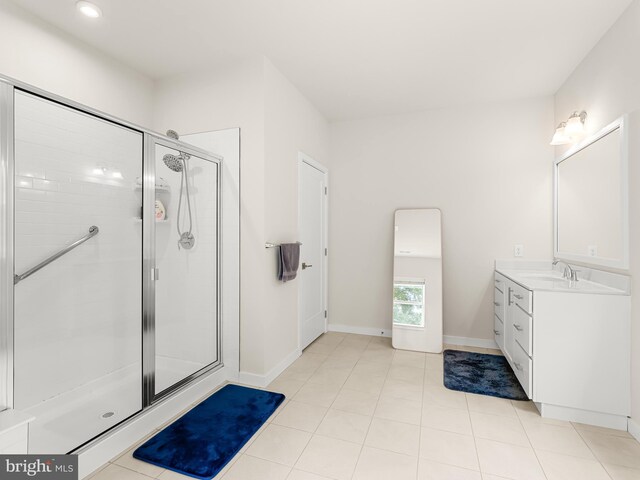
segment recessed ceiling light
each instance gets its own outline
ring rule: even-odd
[[[88,17],[93,18],[97,18],[102,16],[102,12],[99,7],[92,3],[87,1],[81,0],[76,3],[76,8],[83,14]]]

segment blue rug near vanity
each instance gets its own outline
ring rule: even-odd
[[[514,400],[529,400],[504,356],[452,350],[444,350],[444,384],[446,388],[453,390]]]
[[[233,385],[227,385],[198,405],[136,449],[133,454],[133,458],[185,475],[201,479],[209,479],[217,475],[232,458],[269,418],[286,397],[282,394]]]

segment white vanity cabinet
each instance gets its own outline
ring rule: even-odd
[[[510,364],[528,397],[532,399],[532,350],[531,346],[532,334],[532,292],[523,287],[507,277],[495,272],[495,294],[494,305],[500,304],[500,309],[501,318],[496,312],[496,318],[501,320],[500,328],[494,331],[496,341]]]
[[[506,279],[500,275],[496,273],[495,279],[494,300],[494,332],[495,340],[500,349],[504,351],[504,331],[505,309],[505,303]]]
[[[497,269],[495,273],[495,291],[494,330],[496,343],[504,354],[528,397],[535,402],[542,416],[626,430],[630,406],[630,302],[628,277],[585,269],[581,273],[585,278],[572,285],[549,267],[548,271],[536,271]]]

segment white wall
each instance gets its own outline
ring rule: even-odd
[[[265,241],[280,243],[298,241],[298,152],[302,151],[315,160],[326,165],[328,161],[328,140],[329,130],[327,121],[316,109],[269,61],[265,61]],[[298,294],[299,280],[283,283],[277,280],[276,264],[278,249],[262,249],[267,259],[264,290],[265,294],[263,315],[266,371],[272,371],[285,358],[298,348]]]
[[[331,150],[332,184],[330,202],[330,323],[362,328],[390,329],[391,325],[393,242],[393,217],[395,209],[436,207],[442,209],[443,249],[444,335],[485,339],[493,339],[493,259],[513,257],[513,244],[523,244],[526,258],[550,258],[552,251],[552,168],[553,150],[548,146],[549,129],[553,122],[553,100],[549,97],[486,105],[447,109],[337,123],[331,126]]]
[[[151,126],[153,109],[153,82],[147,77],[93,48],[85,45],[70,35],[26,12],[7,0],[0,0],[0,22],[2,26],[3,46],[0,50],[0,75],[8,76],[146,127]]]
[[[262,382],[270,372],[272,376],[297,349],[297,282],[282,284],[276,281],[275,250],[263,248],[266,241],[278,242],[297,239],[297,151],[303,151],[320,161],[327,161],[328,128],[326,120],[265,57],[256,57],[199,75],[189,74],[160,81],[157,85],[155,128],[161,131],[172,128],[182,133],[201,132],[239,126],[241,133],[241,285],[240,368],[246,381]]]
[[[625,113],[630,113],[629,127],[631,140],[629,164],[630,184],[630,274],[634,277],[640,275],[640,195],[640,64],[638,60],[638,46],[640,42],[640,1],[636,0],[632,4],[576,69],[556,94],[555,99],[556,124],[564,120],[575,110],[585,110],[589,113],[586,126],[590,133],[598,130]],[[632,418],[636,425],[640,425],[640,301],[635,290],[632,300]],[[559,155],[564,148],[559,148]]]

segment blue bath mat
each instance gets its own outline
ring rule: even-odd
[[[271,415],[284,400],[285,395],[234,385],[227,385],[150,439],[133,452],[134,458],[189,476],[202,479],[210,479],[220,472],[224,467]]]
[[[504,356],[451,350],[444,350],[444,385],[448,389],[514,400],[529,400]]]

